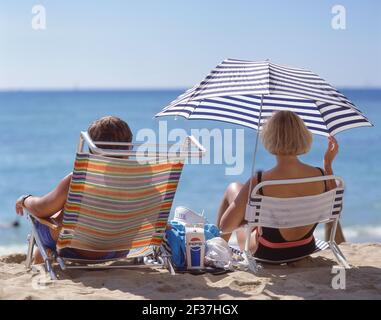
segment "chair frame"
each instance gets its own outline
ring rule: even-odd
[[[143,258],[143,263],[137,264],[109,265],[105,265],[106,262],[111,262],[120,261],[126,258],[104,259],[99,260],[93,259],[72,259],[61,257],[57,252],[53,252],[51,258],[42,242],[36,227],[35,222],[37,221],[45,225],[54,230],[59,228],[58,223],[52,218],[41,218],[37,217],[27,210],[26,215],[31,224],[31,232],[28,238],[28,247],[26,261],[26,268],[31,269],[34,251],[34,247],[37,246],[44,261],[44,265],[52,280],[58,280],[57,274],[54,270],[53,263],[57,262],[61,270],[76,269],[96,269],[129,268],[134,269],[138,268],[157,267],[165,268],[169,271],[171,275],[175,275],[175,269],[172,262],[172,257],[163,249],[162,245],[158,246],[153,246],[152,251],[153,259],[149,260],[144,258],[147,256],[139,256],[135,258]],[[77,149],[77,153],[83,153],[85,144],[87,144],[90,150],[95,154],[106,156],[122,156],[145,157],[157,159],[183,159],[187,156],[194,157],[201,157],[205,154],[206,150],[193,136],[187,136],[179,152],[142,152],[138,150],[126,150],[104,149],[97,147],[97,145],[131,146],[142,145],[142,144],[114,142],[92,141],[87,131],[82,131]],[[196,147],[197,151],[190,151],[191,147]],[[168,151],[170,145],[159,145],[166,146]]]
[[[275,185],[296,184],[325,181],[330,180],[335,180],[338,185],[334,190],[344,190],[344,181],[341,177],[333,175],[322,176],[298,179],[274,180],[263,181],[255,186],[251,192],[249,201],[246,207],[245,218],[248,216],[248,212],[254,209],[253,205],[251,204],[251,200],[255,197],[261,197],[259,190],[265,186]],[[342,205],[341,207],[340,214],[332,215],[331,219],[319,221],[311,221],[311,224],[316,223],[321,223],[325,224],[329,223],[333,223],[328,244],[332,252],[338,263],[342,265],[346,270],[351,268],[342,252],[335,241],[335,237],[338,223],[342,212]],[[251,272],[256,272],[261,268],[256,262],[256,258],[250,253],[250,242],[252,230],[256,227],[266,227],[266,225],[249,221],[244,227],[245,229],[245,246],[243,254],[244,261],[243,263]]]

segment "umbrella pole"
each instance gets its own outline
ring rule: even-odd
[[[256,136],[255,148],[254,149],[252,166],[251,170],[250,183],[249,188],[248,199],[247,203],[249,204],[251,194],[252,190],[252,178],[255,172],[256,156],[258,147],[259,133],[262,117],[263,98],[263,95],[261,95],[261,100],[259,114],[258,122],[258,126]]]
[[[257,264],[250,251],[250,243],[252,228],[251,224],[247,224],[245,228],[246,239],[245,241],[244,258],[245,262],[244,263],[248,269],[256,273],[260,268]],[[252,178],[255,172],[255,166],[257,150],[258,148],[259,132],[262,116],[263,99],[263,95],[261,95],[261,100],[258,121],[258,126],[257,130],[255,146],[253,155],[253,159],[250,179],[248,196],[246,209],[245,214],[245,218],[247,212],[252,190]]]

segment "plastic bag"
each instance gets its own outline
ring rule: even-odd
[[[222,268],[228,270],[233,270],[233,258],[231,249],[228,244],[225,240],[219,237],[216,237],[211,239],[206,242],[206,246],[205,263],[210,266],[218,268]]]

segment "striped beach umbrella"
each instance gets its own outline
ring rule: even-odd
[[[189,119],[222,121],[245,126],[257,130],[272,113],[279,110],[289,110],[298,114],[303,120],[311,132],[325,136],[334,135],[341,131],[357,127],[372,126],[370,122],[354,104],[341,93],[313,72],[303,69],[287,67],[266,61],[259,62],[231,59],[227,59],[213,69],[205,79],[181,95],[155,116],[180,116]]]

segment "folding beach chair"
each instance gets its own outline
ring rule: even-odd
[[[57,249],[50,258],[36,227],[36,220],[53,228],[59,228],[53,219],[40,219],[28,213],[32,226],[27,257],[27,267],[31,268],[34,244],[38,247],[44,260],[46,269],[52,279],[58,279],[52,264],[55,260],[63,270],[76,268],[93,269],[108,268],[123,268],[155,266],[166,267],[174,275],[170,256],[163,254],[161,247],[169,215],[186,156],[202,156],[205,150],[193,137],[187,137],[184,145],[180,151],[174,152],[151,151],[152,147],[142,151],[138,148],[131,148],[132,144],[125,143],[93,142],[87,132],[81,132],[70,188],[64,209],[62,226],[57,243]],[[66,253],[73,249],[101,252],[105,252],[105,258],[98,260],[74,258]],[[112,149],[101,149],[106,145],[122,147],[126,150]],[[125,264],[112,264],[108,262],[126,258]],[[119,253],[117,258],[106,258],[110,252]],[[85,142],[89,148],[89,152],[84,152]],[[198,151],[191,151],[194,147]]]
[[[277,180],[264,181],[255,186],[251,192],[249,201],[246,208],[245,219],[248,223],[245,225],[246,235],[245,249],[243,253],[244,263],[252,272],[259,270],[255,260],[266,262],[277,263],[284,263],[298,260],[302,258],[284,261],[268,261],[259,259],[252,255],[249,248],[251,235],[252,230],[256,227],[268,227],[280,229],[297,227],[309,225],[317,223],[333,223],[329,241],[327,242],[316,240],[316,251],[321,249],[330,248],[338,262],[346,268],[351,268],[343,254],[334,240],[338,223],[342,212],[344,187],[344,182],[342,178],[331,175],[299,179]],[[258,194],[258,191],[263,187],[273,185],[284,185],[324,181],[335,180],[338,186],[336,188],[318,195],[288,198],[280,198],[270,197]]]

